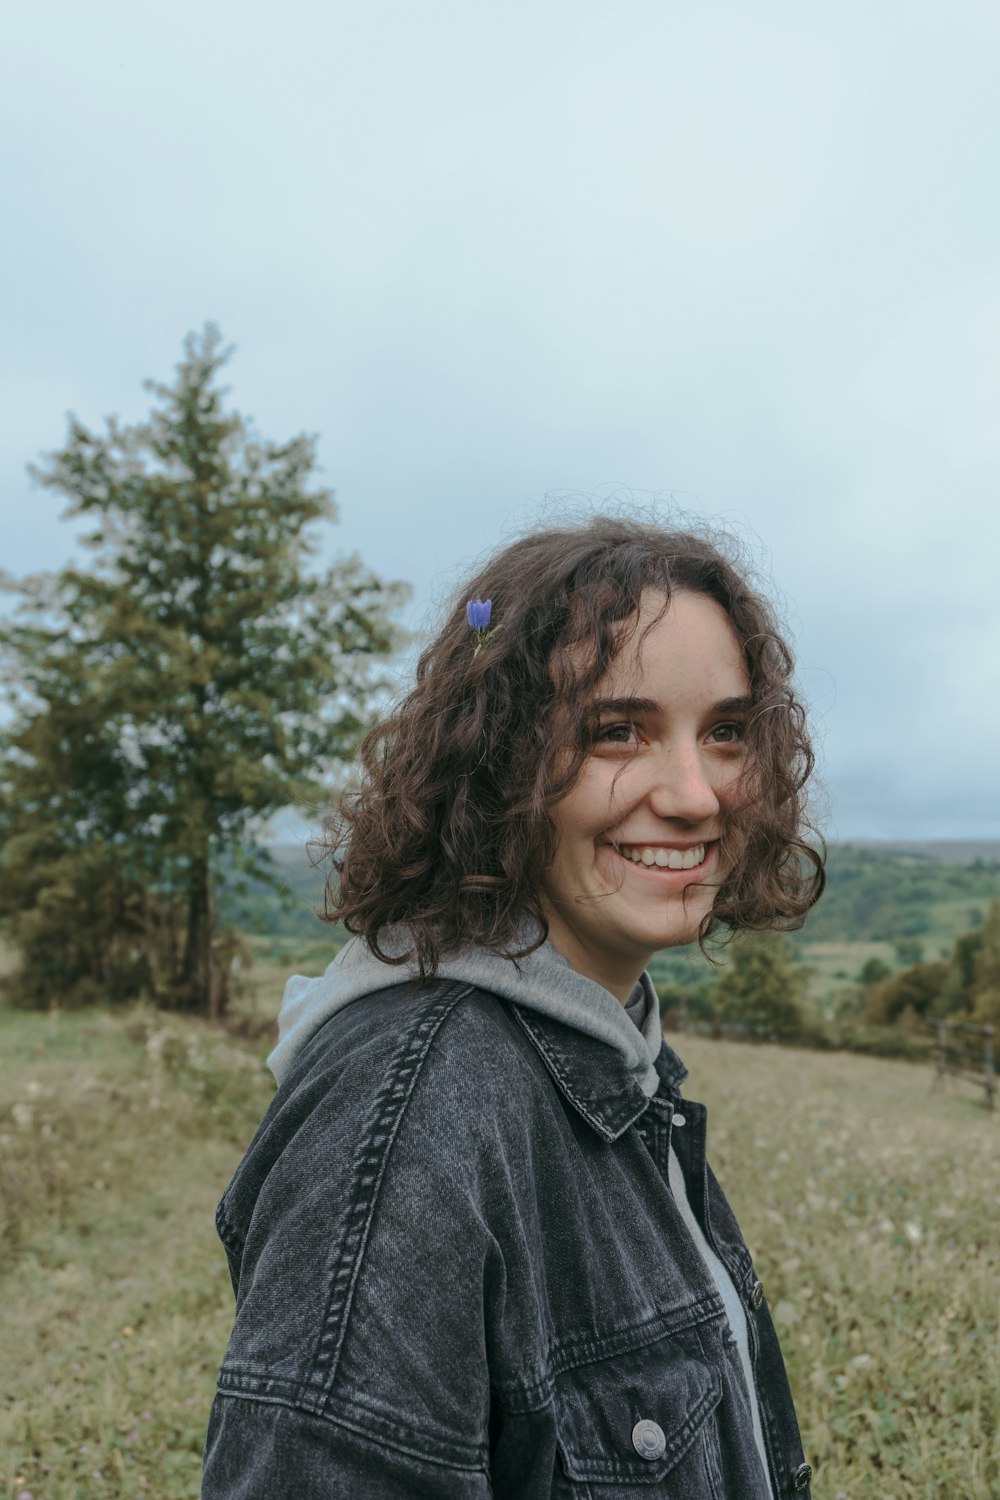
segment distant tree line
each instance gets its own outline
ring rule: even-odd
[[[877,960],[866,964],[860,973],[861,997],[857,1010],[866,1022],[873,1025],[901,1025],[912,1029],[916,1023],[945,1018],[966,1019],[976,1024],[1000,1026],[1000,900],[992,900],[979,926],[958,937],[947,959],[916,963],[895,974],[884,973]]]
[[[806,925],[792,942],[887,942],[898,948],[897,957],[901,963],[918,963],[933,926],[934,909],[944,904],[967,903],[970,927],[981,921],[983,895],[1000,897],[1000,861],[979,859],[967,864],[944,862],[928,854],[872,849],[846,843],[836,845],[827,870],[827,882],[822,899],[809,914]]]
[[[744,934],[734,939],[719,973],[709,978],[703,970],[688,981],[674,977],[658,983],[661,1006],[668,1024],[691,1026],[719,1035],[823,1047],[841,1047],[890,1055],[926,1055],[932,1046],[932,1022],[947,1018],[1000,1028],[1000,899],[991,900],[984,915],[977,914],[977,925],[957,938],[947,959],[914,963],[894,972],[878,957],[865,961],[852,984],[840,988],[832,1015],[822,1016],[807,997],[811,968],[798,961],[789,938],[779,934]]]
[[[309,528],[336,515],[331,493],[315,484],[315,439],[263,442],[242,415],[226,409],[216,375],[231,353],[212,324],[186,340],[173,385],[144,382],[157,399],[147,421],[125,428],[113,417],[99,436],[71,417],[66,444],[31,473],[42,486],[69,498],[64,518],[86,517],[94,526],[84,539],[95,564],[17,580],[2,573],[0,587],[21,596],[17,620],[0,624],[0,656],[12,720],[0,734],[0,926],[17,960],[2,989],[9,1002],[42,1006],[149,996],[156,1004],[221,1016],[241,935],[218,906],[220,880],[246,877],[282,890],[284,883],[252,836],[252,825],[290,803],[326,803],[371,719],[381,681],[376,665],[400,644],[393,618],[407,586],[383,581],[351,555],[317,574],[303,567],[318,546]]]

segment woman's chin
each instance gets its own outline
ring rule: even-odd
[[[666,949],[689,945],[697,941],[700,923],[695,922],[682,929],[674,929],[668,934],[663,935],[653,948],[654,952]]]
[[[686,909],[671,913],[665,917],[658,912],[647,924],[636,924],[635,936],[640,937],[640,925],[642,946],[652,952],[669,948],[689,945],[696,942],[704,917],[711,908],[714,892],[705,892],[690,896]]]

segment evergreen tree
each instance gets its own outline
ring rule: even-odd
[[[948,967],[940,992],[929,1013],[935,1017],[958,1016],[964,1013],[968,1020],[974,1004],[977,958],[983,946],[982,919],[978,929],[962,933],[955,941],[948,959]]]
[[[752,1037],[763,1040],[794,1041],[810,1026],[804,1006],[811,969],[794,961],[790,945],[784,935],[771,933],[742,933],[732,941],[731,954],[716,984],[713,996],[716,1013],[722,1020],[745,1028]]]
[[[64,518],[93,517],[94,529],[82,540],[96,554],[95,565],[17,580],[0,574],[0,587],[22,594],[21,622],[0,627],[0,647],[10,672],[14,721],[0,737],[0,913],[23,956],[19,987],[36,1000],[80,979],[96,987],[142,975],[160,1001],[217,1014],[224,1008],[231,936],[217,930],[214,887],[227,854],[250,873],[279,884],[266,856],[249,846],[248,826],[292,802],[323,802],[371,720],[371,703],[381,683],[372,666],[398,643],[391,615],[406,596],[406,585],[382,582],[351,555],[317,576],[302,567],[317,546],[306,528],[337,517],[330,491],[314,486],[315,440],[303,435],[281,444],[260,441],[244,417],[225,409],[216,374],[230,356],[213,324],[186,340],[174,385],[144,382],[158,400],[146,422],[124,428],[112,417],[100,437],[71,417],[66,445],[31,473],[39,483],[70,498]]]
[[[991,900],[978,935],[982,940],[975,957],[972,991],[973,997],[973,1020],[976,1024],[1000,1027],[1000,900]]]

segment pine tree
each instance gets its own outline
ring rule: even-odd
[[[325,801],[366,728],[380,683],[373,666],[399,643],[391,617],[407,594],[406,585],[382,582],[352,555],[319,574],[304,572],[303,561],[318,549],[308,527],[337,517],[330,491],[314,486],[315,440],[303,435],[281,444],[261,441],[241,414],[226,410],[216,376],[230,355],[213,324],[187,338],[174,385],[145,381],[157,400],[147,421],[125,428],[113,417],[100,437],[70,417],[68,440],[32,477],[70,499],[64,518],[93,517],[95,527],[82,541],[96,554],[94,566],[16,580],[0,574],[0,587],[22,594],[21,622],[0,627],[0,648],[11,671],[14,722],[2,735],[0,911],[23,956],[19,985],[34,997],[83,977],[98,986],[134,963],[153,985],[164,962],[169,973],[159,1000],[218,1015],[225,1006],[227,934],[216,931],[214,888],[224,858],[277,884],[268,858],[249,844],[248,827],[287,804]],[[46,944],[64,948],[56,963]]]

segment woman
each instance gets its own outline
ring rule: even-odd
[[[362,785],[327,828],[337,874],[324,914],[357,934],[320,979],[289,981],[271,1065],[279,1090],[220,1204],[217,1220],[237,1295],[236,1319],[208,1426],[202,1500],[348,1497],[352,1500],[531,1500],[670,1496],[672,1500],[769,1500],[808,1492],[809,1478],[780,1351],[756,1268],[705,1155],[706,1109],[679,1094],[686,1069],[662,1037],[657,998],[645,969],[655,951],[728,930],[798,927],[823,888],[823,859],[803,841],[805,788],[813,763],[802,710],[790,687],[792,660],[769,607],[718,537],[599,517],[586,525],[530,533],[496,555],[460,598],[418,664],[415,687],[365,741]]]

